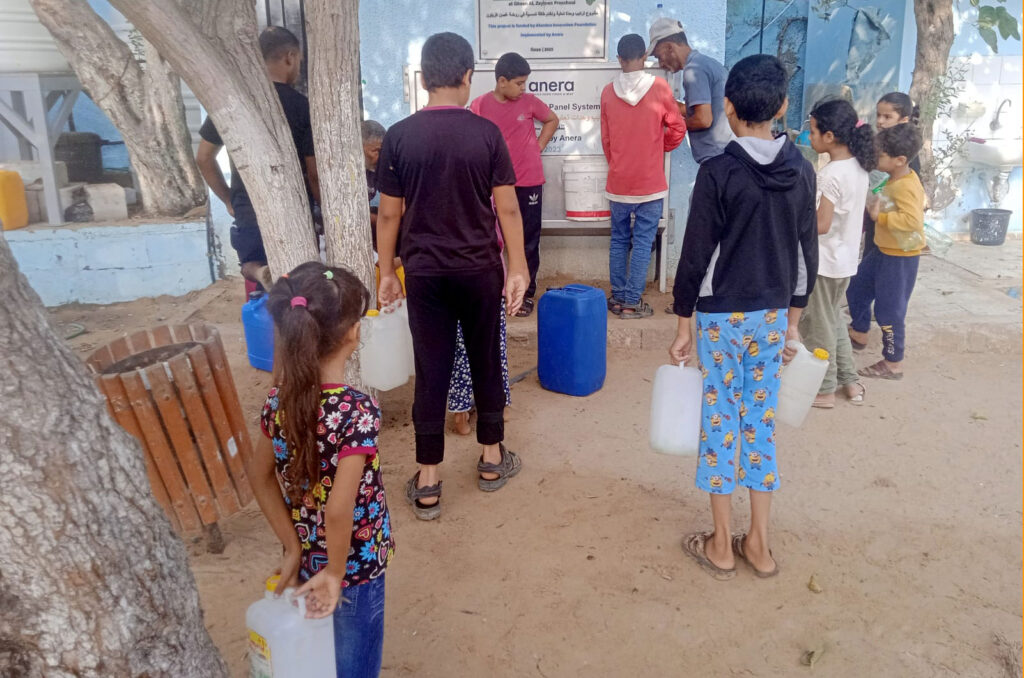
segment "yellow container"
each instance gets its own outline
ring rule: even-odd
[[[5,231],[22,228],[28,225],[28,210],[24,185],[20,175],[16,171],[0,170],[0,223]]]

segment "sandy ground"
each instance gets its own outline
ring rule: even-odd
[[[815,411],[800,430],[779,427],[782,487],[773,506],[773,547],[782,571],[774,580],[758,580],[746,569],[732,582],[715,582],[684,556],[678,544],[683,533],[710,525],[706,496],[693,487],[694,460],[656,456],[645,444],[651,379],[665,353],[619,349],[610,353],[606,387],[585,399],[544,392],[533,375],[514,387],[507,443],[524,458],[524,472],[503,490],[488,496],[475,487],[476,446],[471,439],[449,436],[442,519],[431,524],[416,522],[401,495],[404,482],[413,471],[410,385],[383,394],[382,454],[398,549],[389,573],[384,676],[774,676],[806,674],[799,657],[808,649],[825,650],[813,671],[824,676],[1007,676],[1007,651],[995,638],[1021,639],[1021,354],[956,354],[920,351],[909,360],[904,382],[872,382],[862,409],[843,402],[832,412]],[[244,614],[276,562],[278,546],[255,504],[221,524],[228,546],[222,555],[207,554],[200,542],[189,545],[209,631],[237,677],[246,675]],[[214,322],[221,328],[246,412],[252,425],[270,378],[246,365],[239,318],[241,282],[226,281],[193,295],[100,307],[65,306],[52,314],[61,328],[78,321],[89,330],[70,342],[83,355],[128,330],[188,319]],[[512,344],[512,373],[533,366],[531,350]],[[736,494],[734,527],[741,530],[748,515],[748,500]],[[808,590],[812,574],[823,591]]]

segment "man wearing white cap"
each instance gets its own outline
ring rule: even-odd
[[[681,23],[677,20],[665,17],[655,20],[651,26],[648,56],[652,54],[658,58],[660,67],[674,73],[681,71],[685,102],[679,107],[684,118],[694,159],[699,163],[721,154],[733,137],[724,109],[724,87],[729,73],[722,64],[690,47]]]

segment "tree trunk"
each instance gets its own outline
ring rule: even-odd
[[[936,185],[932,151],[932,142],[936,115],[935,106],[930,103],[933,97],[933,89],[938,79],[946,74],[950,52],[954,39],[953,0],[914,0],[914,9],[917,34],[915,64],[910,92],[911,98],[920,106],[922,113],[920,124],[923,141],[921,155],[922,179],[929,201],[934,197]]]
[[[86,0],[31,0],[32,6],[40,20],[52,34],[60,50],[93,100],[116,126],[124,140],[138,180],[139,193],[145,215],[179,216],[206,202],[206,189],[193,157],[191,139],[186,126],[179,79],[153,49],[147,47],[145,67],[138,62],[129,48],[103,19],[95,13]]]
[[[307,261],[319,258],[304,182],[292,136],[274,88],[267,77],[257,44],[255,5],[251,0],[186,0],[142,3],[135,0],[111,0],[113,4],[157,50],[184,80],[210,114],[246,186],[257,216],[271,269],[276,277]]]
[[[89,677],[132,676],[218,677],[228,673],[205,629],[194,582],[183,546],[151,495],[139,444],[108,416],[106,405],[80,361],[51,329],[40,300],[20,272],[4,239],[0,236],[0,362],[5,379],[0,380],[0,510],[0,672],[5,676]]]
[[[361,86],[359,75],[360,53],[358,18],[359,0],[308,0],[306,4],[312,122],[320,179],[327,259],[333,265],[343,265],[355,272],[370,291],[375,290],[375,274],[361,137],[359,97]],[[358,357],[354,356],[348,366],[350,383],[361,384]]]

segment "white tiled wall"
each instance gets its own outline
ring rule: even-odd
[[[1024,93],[1022,89],[1022,56],[976,55],[961,57],[957,61],[967,65],[966,82],[952,116],[941,120],[936,124],[934,140],[937,146],[944,142],[946,131],[958,133],[969,129],[973,136],[984,139],[999,139],[999,143],[1021,145],[1024,127]],[[960,194],[957,200],[940,215],[930,215],[936,227],[949,231],[962,231],[967,229],[967,220],[972,209],[991,207],[987,189],[988,183],[996,173],[992,170],[964,165],[961,169]],[[1011,173],[1009,193],[999,207],[1014,211],[1010,224],[1010,230],[1021,231],[1022,170],[1018,168]],[[999,115],[1000,129],[993,131],[990,126],[1002,102],[1007,101]]]

